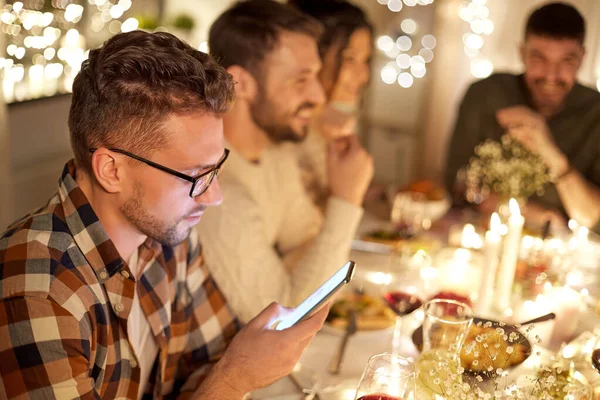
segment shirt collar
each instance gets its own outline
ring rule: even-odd
[[[65,166],[59,182],[59,195],[63,208],[67,225],[76,243],[96,273],[101,284],[123,268],[126,263],[121,257],[112,241],[107,234],[84,193],[76,182],[76,168],[74,160],[70,160]],[[150,248],[160,248],[160,245],[150,238],[143,245]]]

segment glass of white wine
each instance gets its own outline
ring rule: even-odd
[[[446,397],[449,392],[453,391],[456,384],[460,384],[460,352],[473,320],[473,312],[469,306],[459,301],[440,299],[434,299],[424,304],[423,308],[425,315],[423,326],[423,350],[417,363],[418,377],[418,384],[421,391],[419,398],[435,398],[439,396]]]

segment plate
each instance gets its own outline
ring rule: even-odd
[[[497,343],[502,347],[491,354],[498,354],[498,358],[509,352],[505,349],[509,346],[512,348],[510,355],[506,358],[493,361],[494,371],[499,367],[506,369],[511,369],[521,364],[531,355],[532,349],[531,343],[526,336],[519,331],[514,325],[502,324],[496,321],[480,318],[474,318],[473,322],[461,353],[461,364],[467,374],[474,375],[481,375],[484,379],[487,376],[483,373],[490,364],[490,362],[484,363],[477,367],[473,365],[475,351],[480,350],[480,353],[487,351],[482,345],[487,342],[489,348],[494,348]],[[421,326],[413,332],[412,337],[413,342],[418,350],[421,351],[423,346],[423,328]],[[496,328],[502,328],[505,336],[509,337],[509,344],[496,332]],[[483,334],[488,334],[492,340],[485,341],[485,338],[478,342],[477,337]],[[471,343],[473,347],[471,351],[467,351]]]
[[[380,245],[388,246],[390,248],[398,248],[404,245],[413,236],[404,233],[390,230],[381,229],[366,233],[361,236],[362,241],[368,242]]]
[[[337,334],[345,332],[348,321],[347,316],[351,310],[357,310],[357,332],[379,332],[389,329],[393,329],[396,317],[395,313],[388,307],[383,298],[365,293],[357,293],[353,291],[345,291],[339,295],[332,305],[326,322],[322,331]]]

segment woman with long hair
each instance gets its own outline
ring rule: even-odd
[[[306,188],[317,204],[322,205],[328,191],[326,161],[327,145],[343,145],[343,137],[356,133],[356,115],[364,89],[370,78],[370,61],[373,50],[373,28],[362,9],[345,0],[289,0],[288,3],[321,22],[325,27],[319,43],[319,50],[323,64],[320,74],[320,79],[327,97],[327,102],[316,115],[307,138],[299,147],[299,162],[303,172]]]

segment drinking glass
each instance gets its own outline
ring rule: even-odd
[[[426,197],[423,193],[413,192],[399,192],[394,198],[391,214],[391,221],[395,228],[400,231],[406,231],[408,236],[412,236],[424,230],[428,230],[431,226],[431,220],[426,217],[426,207],[427,201]]]
[[[415,399],[415,367],[413,363],[405,358],[387,353],[375,355],[370,358],[359,383],[354,400],[400,400]]]
[[[447,358],[454,359],[458,358],[461,349],[469,329],[473,320],[473,313],[471,308],[466,304],[455,300],[439,299],[435,299],[425,303],[424,308],[425,318],[423,326],[423,352],[434,351],[447,353]]]
[[[460,352],[473,320],[473,312],[469,306],[459,301],[442,299],[435,299],[427,302],[423,307],[425,316],[423,327],[423,350],[418,360],[417,365],[420,393],[420,398],[434,398],[438,395],[444,397],[451,391],[455,391],[455,386],[461,384],[460,363]]]
[[[410,246],[406,246],[401,253],[395,253],[390,256],[389,275],[389,281],[382,287],[384,299],[392,311],[396,314],[396,318],[392,343],[392,354],[399,355],[401,346],[401,338],[403,331],[403,323],[404,317],[412,314],[423,305],[423,300],[427,295],[426,291],[427,283],[424,278],[423,272],[427,272],[431,267],[431,258],[428,253],[422,250],[413,251]],[[414,329],[419,325],[411,327]]]

